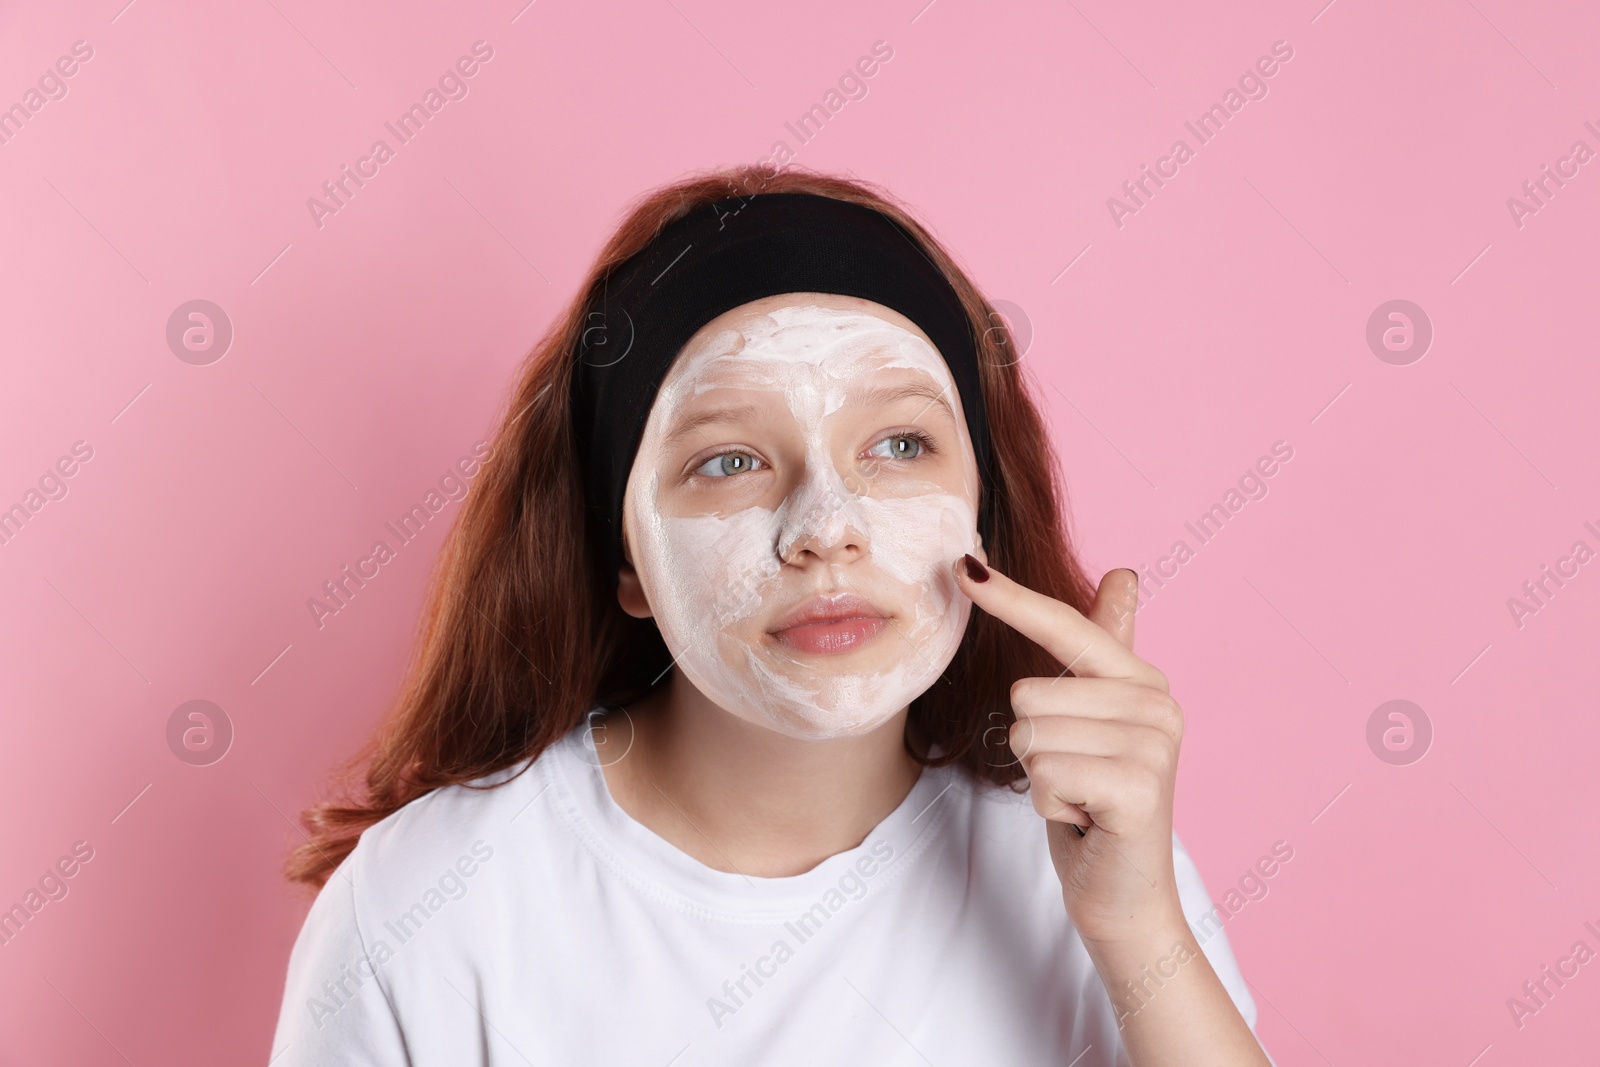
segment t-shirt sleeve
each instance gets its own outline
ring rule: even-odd
[[[357,917],[353,854],[329,878],[313,902],[291,952],[283,999],[271,1050],[270,1067],[322,1067],[335,1064],[368,1067],[409,1067],[410,1061],[401,1030],[381,981],[381,970],[369,955]]]
[[[1257,1009],[1222,926],[1227,914],[1217,909],[1204,884],[1197,866],[1178,837],[1173,833],[1174,873],[1184,914],[1203,953],[1253,1033],[1257,1024]]]

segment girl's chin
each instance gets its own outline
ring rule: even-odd
[[[826,740],[862,735],[882,726],[934,683],[954,654],[960,632],[902,635],[891,623],[866,639],[835,651],[811,652],[758,630],[753,636],[722,631],[715,658],[708,659],[704,647],[676,657],[678,668],[715,703],[736,716],[799,739]]]
[[[744,717],[792,738],[807,740],[835,740],[863,735],[883,727],[927,687],[909,674],[910,665],[897,661],[886,670],[848,671],[789,660],[744,677],[722,706],[741,709]],[[834,665],[847,657],[826,657]]]

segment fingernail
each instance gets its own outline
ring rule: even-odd
[[[963,559],[964,567],[968,578],[974,582],[982,583],[987,581],[989,577],[989,571],[980,561],[970,554],[964,554]]]

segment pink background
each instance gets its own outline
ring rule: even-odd
[[[1151,565],[1278,440],[1294,458],[1144,605],[1139,651],[1169,674],[1188,715],[1177,824],[1218,898],[1281,839],[1295,855],[1225,927],[1260,1002],[1260,1033],[1280,1064],[1572,1064],[1600,1038],[1600,962],[1591,962],[1519,1029],[1505,1002],[1581,939],[1600,951],[1600,868],[1595,843],[1600,563],[1590,562],[1519,628],[1506,601],[1600,524],[1593,313],[1600,160],[1589,163],[1520,227],[1505,202],[1600,123],[1599,15],[1591,5],[1472,0],[1132,9],[1116,4],[822,3],[763,14],[737,3],[326,5],[297,0],[7,5],[0,17],[0,105],[16,101],[79,39],[94,53],[0,150],[5,388],[0,393],[0,507],[10,507],[80,439],[94,455],[0,552],[0,804],[5,812],[0,905],[15,903],[80,839],[95,855],[0,953],[0,1063],[265,1063],[289,950],[308,903],[278,876],[296,816],[371,729],[392,695],[448,510],[320,631],[305,603],[487,434],[514,367],[566,300],[629,200],[692,169],[764,158],[782,138],[802,164],[880,181],[925,218],[991,296],[1021,308],[1090,569]],[[456,99],[319,230],[305,204],[478,39],[495,51]],[[203,367],[178,360],[164,338],[174,308],[200,297],[223,307],[236,333],[226,357]],[[1400,297],[1423,307],[1436,333],[1424,358],[1403,367],[1378,360],[1364,338],[1374,308]],[[236,731],[225,759],[191,767],[167,748],[168,716],[193,698],[220,704]],[[1421,761],[1391,766],[1368,749],[1367,718],[1391,698],[1420,705],[1435,733]],[[1281,39],[1294,54],[1210,144],[1183,129]],[[894,54],[809,144],[786,129],[881,39]],[[1182,136],[1196,155],[1119,229],[1105,202]]]

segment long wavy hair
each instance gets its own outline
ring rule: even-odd
[[[393,706],[374,735],[336,776],[341,799],[315,805],[302,816],[309,839],[290,854],[285,871],[291,880],[319,888],[355,846],[363,830],[434,789],[464,784],[536,756],[578,724],[593,707],[625,704],[645,694],[672,661],[653,622],[626,616],[615,598],[616,575],[600,575],[594,539],[586,528],[582,476],[569,397],[569,380],[589,306],[613,271],[648,244],[665,226],[703,203],[770,192],[806,192],[864,204],[892,218],[916,241],[958,292],[978,346],[981,384],[992,438],[992,483],[982,487],[992,512],[992,542],[984,546],[996,568],[1025,585],[1087,611],[1094,592],[1071,548],[1059,470],[1010,328],[937,240],[884,190],[870,183],[805,170],[751,165],[703,172],[639,198],[603,249],[577,296],[525,358],[500,417],[482,473],[475,479],[434,565],[412,652]],[[1013,787],[1025,774],[1009,749],[1010,685],[1021,677],[1058,674],[1062,665],[1022,635],[975,607],[956,654],[941,679],[911,703],[904,736],[906,751],[924,765],[958,763],[975,779]]]

